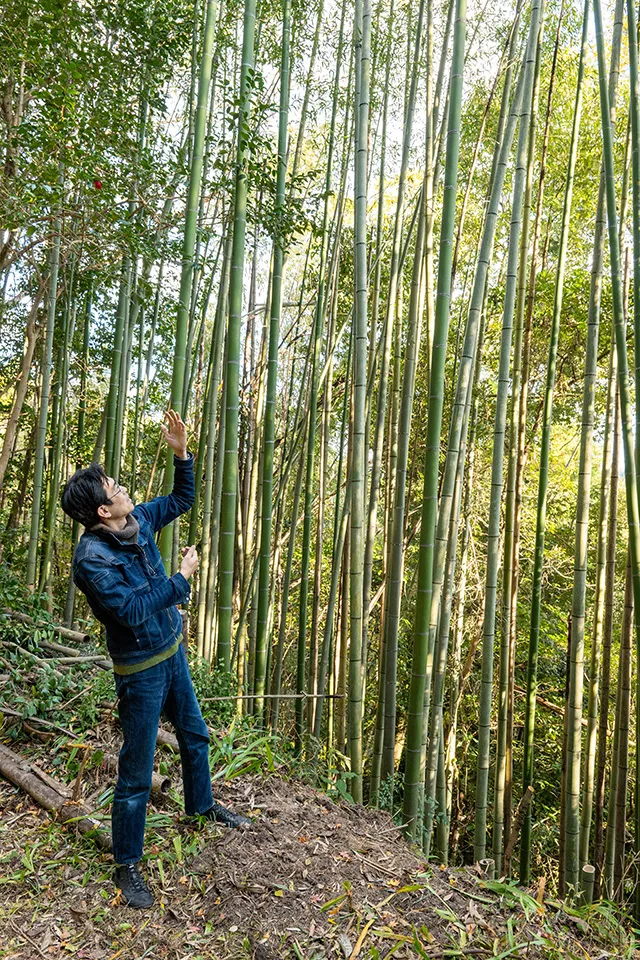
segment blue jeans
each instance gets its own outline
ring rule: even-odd
[[[118,866],[138,862],[142,857],[146,812],[151,786],[156,740],[160,717],[163,712],[174,727],[179,745],[183,777],[185,812],[189,815],[202,813],[211,808],[213,802],[209,766],[209,735],[194,692],[185,652],[182,643],[173,657],[143,671],[125,676],[115,675],[119,715],[125,741],[119,756],[118,778],[112,808],[112,832],[114,860]]]

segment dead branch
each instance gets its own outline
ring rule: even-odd
[[[510,861],[520,834],[523,825],[527,810],[531,803],[534,793],[534,789],[530,784],[522,797],[517,808],[513,819],[513,823],[504,856],[505,866],[505,874],[509,872]]]

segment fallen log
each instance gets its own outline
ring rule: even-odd
[[[83,803],[70,801],[65,792],[69,788],[45,774],[46,782],[42,777],[43,772],[4,745],[0,743],[0,774],[24,791],[43,807],[56,815],[56,819],[63,824],[73,823],[81,834],[91,836],[101,848],[108,852],[112,850],[111,838]]]
[[[171,782],[170,778],[153,771],[152,776],[151,795],[157,799],[166,799],[171,786]],[[118,768],[118,758],[115,754],[105,753],[103,757],[103,763],[107,770],[117,774]]]
[[[92,639],[91,635],[49,622],[40,622],[29,616],[7,608],[3,608],[3,613],[10,618],[36,628],[51,628],[54,632],[67,639],[77,642],[88,642]]]

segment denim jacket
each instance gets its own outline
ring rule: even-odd
[[[126,543],[106,531],[85,530],[76,549],[73,560],[73,578],[76,585],[86,596],[96,618],[105,625],[108,649],[114,664],[127,665],[137,664],[171,647],[181,635],[182,623],[176,604],[187,602],[191,593],[189,583],[180,572],[167,577],[154,536],[156,532],[190,509],[195,499],[194,458],[191,454],[187,461],[174,457],[175,477],[172,494],[135,506],[133,513],[139,524],[138,543]]]

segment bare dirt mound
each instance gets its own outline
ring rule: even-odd
[[[495,956],[550,957],[561,942],[564,956],[624,956],[626,938],[606,949],[581,917],[565,914],[559,906],[541,903],[514,886],[483,881],[473,869],[431,869],[409,846],[387,814],[344,802],[337,803],[312,788],[258,777],[220,789],[222,801],[257,818],[249,831],[221,833],[188,863],[190,872],[205,879],[205,909],[211,921],[244,930],[262,960],[285,956],[326,957],[341,956],[396,957]]]

